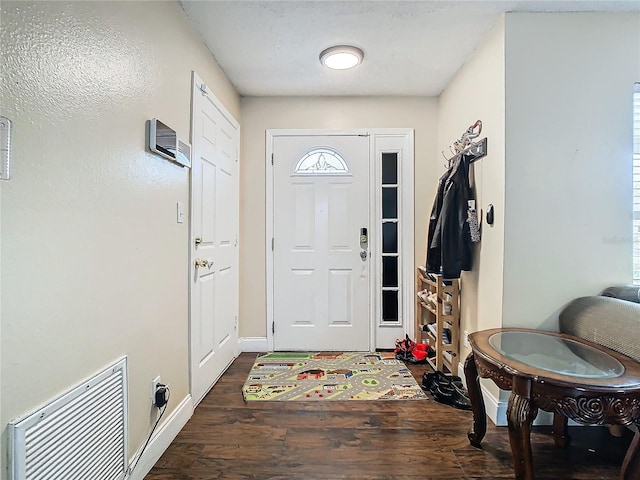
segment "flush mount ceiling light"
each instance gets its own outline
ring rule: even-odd
[[[364,53],[361,49],[353,46],[343,45],[330,47],[322,51],[319,58],[321,63],[328,68],[340,70],[347,69],[357,66],[363,61]]]

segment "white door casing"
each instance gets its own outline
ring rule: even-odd
[[[374,324],[375,348],[380,349],[394,348],[396,338],[402,338],[408,333],[413,339],[417,335],[413,332],[415,309],[415,275],[414,244],[415,240],[414,229],[414,150],[413,131],[405,129],[382,129],[372,131],[372,136],[375,177],[373,186],[376,209],[372,226],[380,227],[384,218],[381,196],[384,182],[381,167],[384,155],[391,155],[398,160],[397,182],[398,250],[399,254],[397,288],[399,292],[397,318],[395,322],[385,318],[383,312],[383,300],[380,296],[381,290],[385,290],[383,279],[384,266],[382,264],[382,258],[385,254],[382,247],[382,233],[378,230],[371,242],[374,262],[372,262],[375,300]],[[417,265],[424,263],[424,250],[418,249]]]
[[[276,163],[279,167],[278,159],[274,160],[275,144],[277,137],[322,136],[354,136],[368,137],[369,147],[369,225],[370,276],[369,339],[369,349],[380,348],[393,348],[395,338],[403,338],[406,333],[413,337],[415,298],[415,266],[423,262],[421,249],[417,259],[414,254],[414,137],[412,129],[389,128],[361,130],[266,130],[266,234],[265,239],[267,278],[267,297],[266,340],[268,350],[278,350],[273,329],[275,322],[275,273],[277,261],[272,242],[277,214],[275,203],[276,181]],[[383,318],[382,305],[382,256],[381,224],[382,220],[381,187],[381,162],[383,154],[391,153],[398,158],[398,180],[399,244],[400,252],[398,276],[399,288],[397,321],[393,321]],[[307,311],[308,307],[288,303],[289,309],[301,312]],[[321,350],[321,345],[313,345],[309,350]],[[336,346],[330,345],[327,350],[340,350]],[[350,345],[346,350],[356,350],[355,345]],[[294,208],[293,202],[284,208],[290,209]],[[297,342],[298,351],[303,343]],[[279,242],[275,239],[276,249]]]
[[[274,138],[274,252],[274,350],[348,350],[365,351],[370,349],[370,263],[368,242],[360,242],[360,228],[369,228],[369,140],[367,136],[318,136],[281,136]],[[325,152],[302,163],[304,156],[318,147],[325,148]],[[337,164],[344,160],[344,171],[329,166],[329,159]]]
[[[192,92],[192,121],[191,132],[192,154],[191,185],[190,292],[190,354],[191,392],[195,405],[200,401],[235,358],[238,352],[239,276],[238,272],[239,184],[238,180],[239,124],[206,87],[202,88],[203,82],[193,71]]]

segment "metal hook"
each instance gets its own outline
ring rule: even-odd
[[[472,143],[471,140],[479,136],[482,130],[482,124],[481,120],[477,120],[474,124],[468,127],[468,128],[457,141],[454,142],[454,146],[457,153],[461,153]],[[477,128],[478,130],[477,132],[473,131]]]
[[[473,125],[469,126],[466,132],[461,137],[460,141],[464,150],[471,142],[471,140],[479,136],[482,130],[482,124],[481,120],[477,120]],[[473,131],[478,127],[478,132]]]
[[[450,167],[451,163],[450,158],[449,158],[445,155],[444,151],[441,151],[441,153],[444,159],[445,159],[445,163],[442,165],[448,170]]]
[[[482,121],[478,119],[475,123],[468,128],[467,133],[475,135],[472,138],[479,136],[482,130]],[[475,130],[475,128],[478,128],[478,132],[474,134],[473,130]]]
[[[449,158],[445,155],[444,151],[441,151],[441,153],[443,157],[447,163],[445,163],[445,167],[448,164],[449,160]]]

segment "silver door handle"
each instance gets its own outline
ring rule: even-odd
[[[201,267],[205,267],[210,269],[213,265],[214,262],[209,260],[201,259],[197,259],[196,258],[195,263],[196,268]]]

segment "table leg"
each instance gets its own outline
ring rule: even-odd
[[[556,412],[554,413],[553,426],[553,436],[555,445],[559,448],[567,448],[571,440],[571,438],[568,432],[568,418],[561,414]]]
[[[481,448],[481,442],[486,433],[486,410],[480,387],[478,374],[473,351],[467,357],[465,361],[464,368],[465,377],[467,385],[468,395],[471,403],[473,416],[473,424],[468,433],[468,438],[471,445],[477,448]]]
[[[531,425],[537,414],[537,407],[533,406],[529,399],[512,392],[508,401],[507,414],[509,436],[513,458],[516,479],[533,480],[534,476],[533,469],[532,453],[530,441],[530,437]]]
[[[625,456],[622,467],[620,478],[622,480],[635,480],[640,478],[640,421],[636,421],[636,426],[638,429],[635,434]]]

